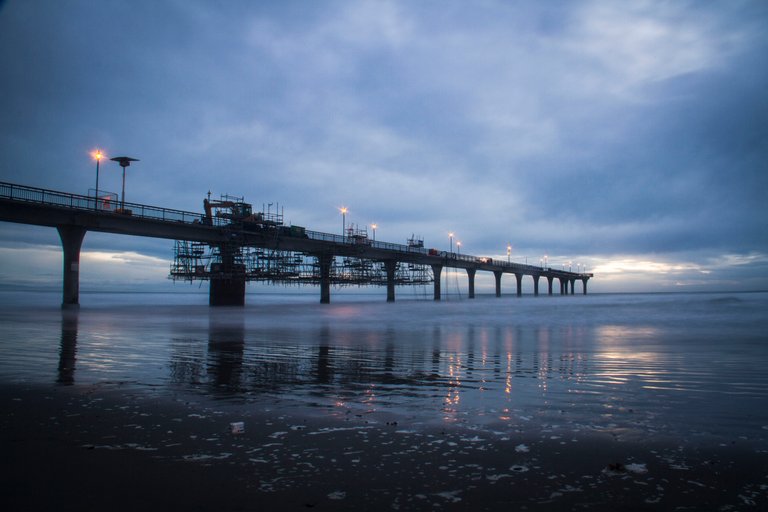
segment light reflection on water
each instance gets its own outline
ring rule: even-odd
[[[96,307],[71,313],[52,308],[6,308],[0,318],[0,381],[35,384],[123,386],[147,388],[169,394],[188,393],[216,400],[265,403],[311,414],[387,411],[424,423],[531,424],[559,424],[597,429],[628,428],[677,436],[695,431],[756,433],[768,424],[765,321],[761,313],[767,297],[753,293],[724,301],[720,296],[681,296],[676,308],[670,308],[670,297],[651,296],[543,298],[530,300],[488,299],[450,303],[425,302],[318,304],[272,303],[237,309],[213,309],[197,305]]]

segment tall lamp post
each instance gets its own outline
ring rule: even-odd
[[[460,255],[460,251],[461,243],[460,241],[457,241],[457,251],[458,255]]]
[[[343,239],[346,239],[346,235],[345,218],[347,212],[347,208],[343,206],[340,210],[342,217],[343,224],[342,235]]]
[[[450,232],[449,235],[450,249],[449,253],[451,254],[453,253],[452,249],[453,245],[453,241],[454,233]]]
[[[130,162],[139,161],[139,160],[131,157],[124,156],[120,157],[115,157],[110,159],[116,162],[122,167],[122,183],[121,206],[121,210],[125,210],[125,202],[124,198],[125,192],[125,171],[126,167],[130,166]]]
[[[373,235],[373,241],[377,240],[376,239],[376,230],[378,226],[374,222],[371,227],[372,227]]]
[[[95,197],[95,203],[97,210],[98,208],[99,181],[99,170],[100,160],[105,156],[102,151],[98,149],[91,153],[92,157],[96,160],[96,174]]]
[[[508,265],[511,261],[511,253],[512,249],[511,244],[508,244],[507,249]]]

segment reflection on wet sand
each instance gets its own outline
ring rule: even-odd
[[[70,385],[74,383],[78,332],[78,311],[73,309],[62,310],[61,317],[61,333],[57,382],[64,385]]]
[[[207,371],[210,377],[209,381],[214,392],[237,393],[241,391],[244,382],[243,373],[243,359],[245,347],[245,333],[244,320],[241,314],[239,318],[225,322],[219,322],[213,315],[209,318]]]
[[[523,329],[514,326],[489,328],[470,324],[462,330],[434,325],[426,329],[403,331],[391,325],[378,330],[361,332],[325,322],[313,328],[249,326],[242,314],[221,318],[212,313],[208,322],[208,335],[205,346],[198,340],[176,336],[170,355],[170,380],[177,385],[204,386],[214,397],[237,398],[267,393],[293,398],[302,397],[310,403],[347,401],[371,404],[386,397],[396,400],[429,400],[440,395],[444,412],[459,413],[464,393],[483,392],[486,399],[507,401],[514,397],[513,378],[529,378],[538,380],[537,393],[547,394],[549,380],[569,381],[583,379],[590,360],[588,353],[574,350],[558,353],[550,347],[551,339],[563,333],[553,333],[551,328]],[[566,333],[566,347],[579,344],[567,340],[591,334],[573,331]]]
[[[208,317],[206,338],[201,340],[197,331],[187,331],[183,323],[171,338],[167,377],[172,385],[208,392],[215,398],[241,398],[265,393],[304,398],[310,402],[327,400],[364,401],[369,404],[384,398],[423,400],[441,396],[443,411],[459,412],[464,394],[482,392],[485,400],[508,401],[515,398],[514,378],[534,378],[538,395],[548,394],[551,380],[580,383],[592,372],[594,349],[589,339],[603,339],[587,328],[554,331],[552,327],[484,326],[471,323],[461,328],[434,325],[405,331],[391,324],[378,330],[358,330],[324,321],[314,326],[277,326],[249,325],[244,312],[229,312],[225,315],[213,310]],[[74,384],[78,334],[78,311],[64,311],[61,317],[61,332],[57,383]],[[553,339],[559,340],[554,349]]]

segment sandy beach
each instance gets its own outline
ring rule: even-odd
[[[695,438],[683,440],[633,439],[620,431],[576,433],[553,426],[530,425],[497,431],[485,424],[481,430],[469,419],[438,427],[383,413],[340,407],[310,416],[295,416],[275,405],[274,411],[262,402],[217,402],[203,397],[162,395],[118,386],[105,388],[4,386],[1,392],[4,479],[3,510],[50,510],[54,508],[78,510],[306,510],[720,510],[760,509],[768,504],[768,455],[746,439]],[[230,423],[243,421],[244,432],[233,435]]]

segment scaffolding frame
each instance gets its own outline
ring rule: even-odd
[[[268,249],[230,244],[226,247],[180,240],[176,240],[169,278],[175,281],[191,282],[209,280],[213,278],[242,278],[248,281],[255,281],[286,285],[318,285],[321,280],[319,257],[298,252]],[[387,282],[386,262],[348,256],[334,256],[331,261],[330,278],[331,284],[338,287],[349,286],[385,286]],[[396,261],[394,276],[394,285],[424,285],[434,282],[430,266]],[[231,268],[225,270],[222,250],[229,255]]]

